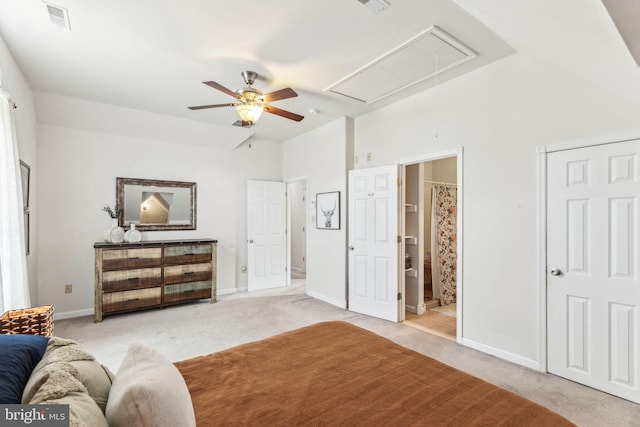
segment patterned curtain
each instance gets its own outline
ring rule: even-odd
[[[457,259],[457,188],[449,186],[434,184],[432,192],[432,277],[434,298],[440,298],[442,306],[456,302],[456,293],[457,279],[456,275]]]

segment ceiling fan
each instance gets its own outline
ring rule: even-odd
[[[235,107],[241,119],[237,121],[233,125],[244,127],[250,127],[256,123],[263,112],[270,113],[296,121],[301,121],[304,117],[300,115],[268,105],[267,103],[295,97],[299,95],[291,88],[287,88],[264,94],[259,90],[252,87],[255,80],[258,76],[257,72],[249,71],[243,71],[241,74],[247,86],[237,90],[235,92],[213,81],[202,82],[208,86],[221,91],[235,98],[238,101],[231,103],[196,106],[188,107],[189,109],[194,110],[223,107]]]

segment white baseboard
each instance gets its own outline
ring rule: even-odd
[[[57,320],[80,317],[85,316],[93,316],[95,312],[93,308],[88,308],[90,309],[85,309],[66,312],[54,312],[54,321]],[[248,290],[245,288],[226,288],[228,289],[217,290],[216,294],[219,296],[241,292]]]
[[[418,314],[417,312],[417,308],[415,306],[405,305],[405,311],[406,311],[410,312],[414,314]]]
[[[405,311],[408,311],[414,314],[421,315],[425,313],[426,313],[426,308],[424,304],[419,304],[418,306],[406,305],[405,306]]]
[[[310,291],[307,287],[307,295],[308,295],[314,298],[330,304],[336,306],[340,308],[346,309],[346,301],[341,301],[332,299],[320,294],[314,293],[316,292]]]
[[[528,358],[503,350],[481,343],[463,337],[460,344],[477,350],[525,367],[538,371],[540,371],[540,365],[538,361]]]
[[[93,308],[78,310],[66,312],[59,312],[59,313],[54,311],[54,321],[57,320],[87,316],[93,316],[95,312]]]
[[[217,289],[216,291],[216,295],[219,296],[227,295],[236,293],[240,292],[240,289],[238,288],[229,288],[225,289]]]
[[[294,272],[300,273],[302,274],[306,274],[306,272],[303,268],[291,266],[291,271]]]

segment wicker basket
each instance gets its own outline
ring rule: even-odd
[[[52,337],[54,328],[53,319],[53,305],[43,306],[7,311],[0,318],[0,333],[5,334],[21,334],[38,335],[48,337]]]

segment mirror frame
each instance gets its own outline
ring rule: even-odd
[[[126,208],[125,203],[125,185],[151,186],[164,187],[185,188],[190,189],[190,224],[173,224],[160,225],[156,224],[152,225],[136,224],[136,229],[142,231],[180,230],[196,230],[196,182],[186,182],[161,180],[126,178],[116,177],[116,206],[121,209],[118,215],[118,222],[119,226],[124,228],[124,213]]]

